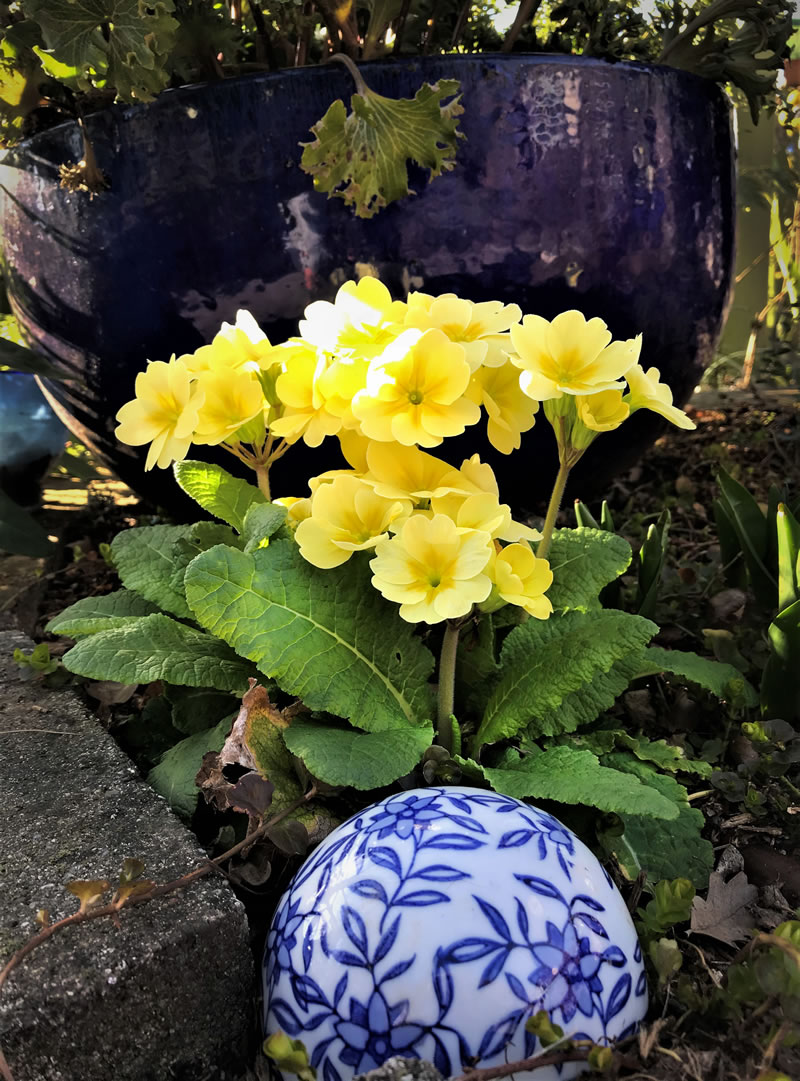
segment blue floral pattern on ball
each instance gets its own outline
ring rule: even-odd
[[[278,905],[269,935],[264,964],[265,1033],[281,1030],[303,1040],[322,1081],[346,1081],[396,1055],[429,1059],[447,1077],[471,1065],[490,1066],[532,1056],[541,1049],[535,1036],[524,1029],[527,1020],[542,1009],[572,1037],[604,1042],[628,1035],[647,1012],[647,989],[641,952],[629,914],[610,877],[590,851],[553,816],[511,797],[464,787],[438,787],[399,793],[365,810],[336,829],[303,865]],[[528,1074],[537,1081],[565,1081],[582,1070],[581,1064],[541,1068]]]

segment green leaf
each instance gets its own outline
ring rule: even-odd
[[[239,704],[238,700],[232,696],[206,687],[188,687],[166,686],[164,692],[164,698],[170,703],[172,723],[177,730],[186,735],[192,735],[205,730],[220,722],[221,718],[229,718],[237,711]]]
[[[48,633],[65,635],[74,638],[128,625],[134,620],[158,612],[157,606],[132,591],[123,589],[106,595],[81,599],[50,620],[45,629]]]
[[[773,717],[780,717],[789,722],[794,722],[800,718],[800,599],[778,614],[770,625],[768,631],[771,649],[763,674],[761,688],[761,703],[763,711]]]
[[[622,731],[615,733],[617,745],[631,751],[637,759],[658,765],[659,769],[672,773],[677,772],[691,773],[704,777],[709,777],[714,768],[708,762],[687,758],[682,747],[669,744],[665,740],[651,741],[642,736],[634,737]]]
[[[772,572],[765,564],[769,547],[768,522],[754,498],[745,488],[726,473],[723,468],[717,478],[722,491],[722,503],[724,510],[736,533],[744,556],[754,594],[761,605],[768,608],[774,607],[777,583]]]
[[[187,819],[191,818],[196,808],[199,791],[195,783],[195,778],[201,766],[203,757],[209,751],[220,751],[230,728],[230,718],[221,721],[216,727],[192,735],[178,743],[164,754],[160,762],[147,774],[147,782],[166,799],[173,811]]]
[[[620,837],[604,837],[603,842],[606,848],[615,855],[628,878],[634,880],[643,869],[651,886],[662,879],[687,878],[699,889],[706,887],[713,864],[713,847],[702,835],[704,820],[702,813],[689,805],[686,789],[673,778],[660,773],[653,767],[622,752],[615,752],[602,759],[603,763],[619,771],[633,775],[655,789],[676,806],[679,816],[665,825],[653,818],[623,812],[624,834]]]
[[[197,461],[185,460],[174,464],[174,475],[180,487],[204,509],[242,533],[247,510],[255,503],[266,503],[266,498],[257,487],[240,478],[235,477],[219,466]]]
[[[723,572],[725,581],[728,586],[739,588],[745,588],[747,584],[747,571],[743,556],[742,549],[732,516],[728,511],[727,499],[714,499],[712,507],[720,550],[720,562]]]
[[[65,373],[64,369],[55,366],[38,353],[22,345],[0,336],[0,369],[5,368],[12,371],[26,373],[57,381],[80,381],[76,375]]]
[[[636,603],[637,613],[647,618],[654,618],[661,578],[666,556],[671,518],[669,510],[665,507],[656,523],[651,524],[639,553],[639,567]]]
[[[325,783],[338,786],[350,786],[360,790],[380,788],[407,774],[417,765],[433,738],[433,729],[430,723],[411,729],[407,727],[368,733],[326,725],[314,720],[296,718],[284,733],[284,741],[291,752],[302,760],[312,775]]]
[[[443,101],[456,95],[459,89],[458,80],[443,79],[435,84],[423,84],[412,99],[391,99],[371,91],[359,76],[357,80],[358,92],[351,97],[352,112],[348,114],[342,99],[335,101],[321,120],[311,128],[316,141],[304,145],[301,168],[313,178],[315,190],[343,198],[359,217],[370,218],[383,207],[410,194],[406,162],[410,160],[431,171],[431,179],[455,167],[456,140],[464,135],[457,130],[458,117],[463,110],[457,97],[444,106]]]
[[[800,598],[800,585],[797,580],[800,573],[800,561],[797,556],[800,551],[800,524],[788,508],[781,502],[777,507],[776,516],[778,583],[778,610],[783,611]]]
[[[554,709],[544,710],[526,726],[525,733],[528,738],[535,739],[541,736],[572,732],[592,722],[604,711],[611,708],[616,700],[629,686],[638,673],[641,663],[641,655],[635,651],[614,663],[608,671],[597,671],[577,690],[564,696],[560,703]]]
[[[4,492],[0,489],[0,551],[39,558],[49,556],[54,551],[54,544],[49,540],[46,532],[32,515],[9,498]]]
[[[527,723],[539,721],[554,728],[559,722],[551,716],[571,694],[584,691],[599,673],[609,672],[616,663],[632,653],[638,653],[658,628],[649,621],[617,610],[602,610],[589,613],[575,611],[544,621],[530,620],[511,631],[504,643],[501,655],[501,678],[490,698],[473,746],[474,758],[481,745],[513,736]],[[586,694],[587,701],[603,702],[615,685],[613,677]],[[571,703],[573,717],[580,715],[581,703],[577,699]]]
[[[174,10],[173,0],[161,0],[149,8],[136,0],[26,0],[26,14],[38,22],[49,53],[57,63],[81,72],[78,87],[85,89],[90,82],[103,80],[116,89],[118,97],[127,101],[149,101],[166,86],[169,78],[165,65],[179,23],[168,13]]]
[[[126,684],[146,684],[159,680],[178,685],[212,688],[223,691],[242,692],[253,669],[225,644],[212,636],[181,624],[164,615],[152,614],[120,628],[100,632],[82,639],[64,655],[64,664],[70,672],[97,680],[112,680]]]
[[[548,558],[555,578],[547,593],[556,610],[577,609],[583,611],[600,608],[598,596],[602,588],[622,574],[630,564],[632,556],[630,545],[621,537],[602,529],[580,527],[573,529],[560,529],[554,531]]]
[[[470,623],[462,630],[456,657],[456,701],[462,704],[475,714],[482,714],[486,706],[491,690],[495,683],[500,669],[495,658],[495,636],[494,620],[492,614],[481,614],[477,624]]]
[[[211,522],[199,522],[189,527],[188,534],[179,536],[174,542],[172,550],[172,562],[173,568],[170,580],[171,589],[178,595],[185,596],[184,577],[186,569],[193,559],[202,552],[220,544],[241,548],[241,540],[229,526]]]
[[[112,542],[111,551],[120,579],[127,588],[136,592],[162,609],[182,618],[191,617],[191,611],[182,592],[174,586],[172,580],[175,567],[173,553],[177,540],[191,536],[192,526],[176,526],[159,525],[132,528],[117,535]]]
[[[738,669],[732,665],[700,657],[692,652],[665,649],[661,647],[651,646],[642,653],[642,667],[638,675],[668,672],[698,685],[722,700],[737,699],[750,708],[758,704],[758,697],[755,690]]]
[[[384,601],[371,586],[368,562],[354,558],[338,569],[321,571],[304,560],[294,542],[279,540],[248,555],[223,546],[199,555],[186,571],[187,596],[199,623],[229,643],[241,655],[253,661],[286,692],[300,696],[307,706],[347,718],[355,725],[375,732],[423,722],[431,713],[429,680],[434,658],[414,634],[414,628],[399,617],[396,607]]]
[[[606,811],[618,813],[624,812],[667,819],[677,819],[678,810],[674,803],[652,787],[625,773],[601,765],[599,759],[588,750],[579,750],[566,746],[561,746],[521,758],[512,766],[507,764],[504,768],[483,768],[483,774],[496,791],[520,799],[531,798],[550,799],[565,803],[590,805]]]
[[[271,538],[277,535],[289,540],[287,521],[287,508],[279,504],[273,503],[255,503],[248,508],[242,530],[242,539],[244,543],[244,551],[250,552],[262,547],[267,547],[266,542]]]

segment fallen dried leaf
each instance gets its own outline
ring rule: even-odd
[[[713,872],[710,877],[707,899],[695,897],[692,906],[690,933],[702,934],[733,946],[748,936],[754,925],[754,919],[746,908],[757,899],[757,888],[748,883],[746,875],[741,871],[726,883],[718,872]]]

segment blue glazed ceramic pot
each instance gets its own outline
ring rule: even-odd
[[[307,860],[278,904],[268,939],[264,962],[265,1033],[281,1031],[304,1042],[321,1081],[347,1081],[395,1055],[431,1060],[446,1078],[471,1065],[487,1067],[530,1057],[543,1051],[535,1036],[525,1030],[525,1021],[543,1009],[569,1036],[603,1043],[633,1032],[647,1010],[647,990],[640,945],[622,897],[593,854],[554,817],[518,800],[476,788],[450,787],[413,790],[388,797],[338,827]],[[564,1081],[582,1070],[572,1064],[517,1074],[538,1081]]]
[[[86,125],[113,188],[95,199],[59,189],[58,166],[82,156],[79,129],[70,123],[37,136],[7,154],[0,177],[7,290],[27,335],[48,358],[81,374],[87,388],[50,384],[47,389],[70,426],[140,492],[174,506],[174,483],[169,473],[142,474],[143,452],[115,444],[113,414],[133,395],[134,377],[146,361],[196,349],[242,306],[251,310],[274,342],[296,331],[296,321],[309,301],[328,298],[365,263],[399,295],[414,287],[435,294],[452,291],[475,301],[498,298],[549,318],[571,307],[606,320],[616,338],[644,334],[643,365],[658,367],[682,404],[711,356],[723,323],[731,279],[734,221],[733,151],[727,98],[715,84],[676,69],[560,56],[480,55],[378,62],[362,66],[369,85],[385,95],[411,96],[423,80],[458,77],[465,107],[456,169],[428,185],[419,170],[410,179],[417,194],[367,220],[358,219],[340,202],[316,193],[297,163],[311,126],[338,96],[348,100],[354,85],[339,64],[245,77],[166,92],[148,106],[120,107],[89,117]],[[443,446],[442,453],[457,462],[478,449],[496,468],[504,498],[524,508],[548,492],[555,458],[549,426],[541,419],[511,461],[488,447],[481,425]],[[598,485],[659,433],[659,422],[641,414],[590,449],[576,483],[582,492],[590,478]],[[303,494],[306,477],[337,464],[328,441],[320,452],[298,448],[275,467],[275,494]]]

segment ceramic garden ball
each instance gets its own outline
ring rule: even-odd
[[[272,923],[265,956],[265,1034],[281,1031],[303,1041],[321,1081],[347,1081],[396,1055],[430,1060],[447,1079],[471,1065],[492,1066],[528,1057],[543,1050],[536,1037],[525,1030],[526,1019],[544,1009],[567,1036],[603,1042],[627,1035],[646,1014],[647,989],[641,952],[630,916],[613,882],[589,849],[555,818],[514,798],[466,787],[434,787],[394,794],[340,825],[307,860],[280,901]],[[541,1068],[526,1075],[537,1081],[563,1081],[581,1072],[582,1064]]]

